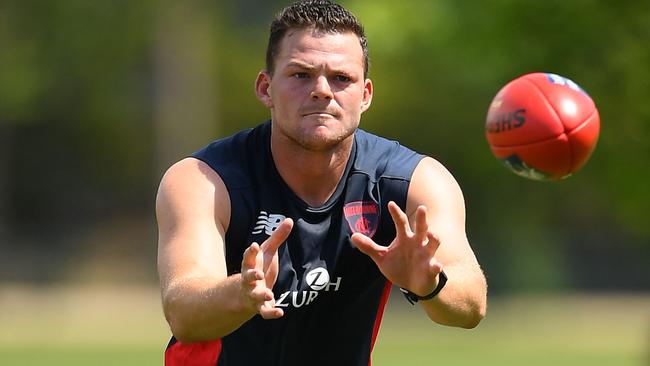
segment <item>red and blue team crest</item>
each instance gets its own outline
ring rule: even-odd
[[[379,218],[379,213],[378,206],[375,202],[369,201],[356,201],[345,204],[343,208],[344,214],[350,228],[353,233],[360,233],[372,238],[377,229]]]

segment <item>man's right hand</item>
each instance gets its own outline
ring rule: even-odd
[[[254,242],[244,251],[241,269],[241,296],[244,306],[259,314],[265,319],[275,319],[283,316],[283,310],[275,307],[274,295],[272,290],[278,275],[278,249],[287,239],[292,229],[293,223],[292,219],[288,218],[283,221],[271,235],[260,245]]]

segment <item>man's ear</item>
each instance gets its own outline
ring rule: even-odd
[[[362,113],[369,109],[370,105],[372,101],[373,91],[373,85],[371,80],[370,79],[366,79],[364,85],[364,93],[362,102],[361,107]]]
[[[271,77],[266,70],[262,70],[258,75],[255,82],[255,90],[257,98],[268,108],[273,108],[272,98],[271,97]]]

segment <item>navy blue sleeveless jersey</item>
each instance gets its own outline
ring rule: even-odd
[[[389,245],[395,236],[395,229],[386,205],[392,199],[404,210],[411,175],[423,156],[394,142],[360,130],[356,131],[352,151],[343,176],[331,198],[320,207],[311,207],[294,194],[279,175],[272,159],[270,145],[271,121],[212,143],[193,155],[213,168],[223,180],[230,196],[231,217],[225,239],[228,274],[240,273],[243,252],[253,242],[262,243],[286,216],[293,219],[294,227],[288,239],[279,249],[279,275],[273,290],[277,306],[284,310],[284,316],[274,320],[265,320],[257,315],[230,334],[218,340],[196,344],[181,344],[172,337],[166,353],[166,364],[171,365],[209,365],[230,366],[263,365],[276,366],[307,365],[369,365],[371,352],[391,286],[372,260],[353,246],[349,237],[355,232],[364,233],[381,245]]]

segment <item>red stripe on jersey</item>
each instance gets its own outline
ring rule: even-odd
[[[376,338],[377,338],[386,303],[387,303],[391,290],[392,284],[390,281],[386,281],[386,282],[380,301],[374,325],[372,337],[371,348],[371,355],[375,344]],[[367,365],[371,366],[371,356]]]
[[[188,343],[184,344],[177,341],[169,346],[165,352],[165,366],[215,366],[221,352],[222,345],[220,339],[217,340],[195,343]]]

